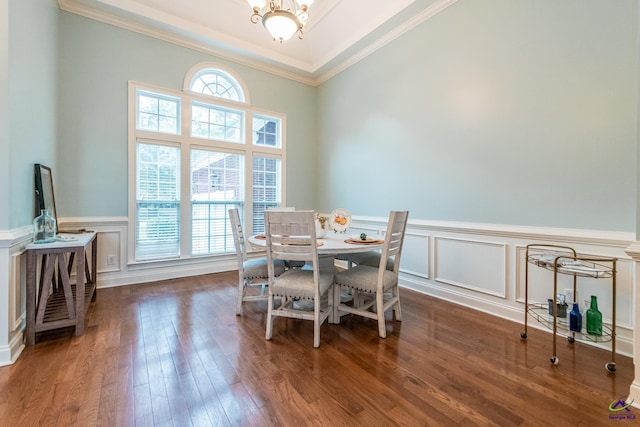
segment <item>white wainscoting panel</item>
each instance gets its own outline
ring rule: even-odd
[[[118,229],[114,231],[102,231],[98,233],[98,251],[97,268],[98,272],[115,272],[121,270],[121,233]],[[109,264],[109,258],[113,257],[113,264]]]
[[[506,244],[473,240],[452,238],[436,236],[434,239],[435,281],[464,288],[504,298],[506,297]]]
[[[430,239],[430,235],[422,233],[406,231],[402,250],[400,270],[405,273],[426,279],[430,279]]]
[[[363,232],[370,236],[380,236],[384,235],[384,230],[379,227],[363,226],[359,226],[351,226],[347,231],[348,236],[354,235],[358,235]]]
[[[24,319],[24,314],[21,308],[25,296],[22,291],[21,280],[24,271],[23,264],[23,252],[18,252],[11,255],[9,293],[9,318],[11,331],[15,331],[20,328]]]

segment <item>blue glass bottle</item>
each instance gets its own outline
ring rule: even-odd
[[[570,320],[569,325],[571,331],[581,332],[582,328],[582,316],[580,312],[578,303],[573,303],[573,307],[570,313]]]

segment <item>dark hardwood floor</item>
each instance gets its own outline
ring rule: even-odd
[[[559,366],[550,366],[551,334],[529,328],[529,340],[520,341],[522,325],[402,289],[403,322],[387,322],[388,338],[378,339],[375,322],[346,315],[340,325],[322,325],[320,349],[313,349],[312,321],[276,319],[272,341],[264,340],[266,302],[247,303],[243,317],[235,316],[236,272],[229,272],[139,285],[98,290],[97,301],[89,311],[85,335],[44,339],[25,350],[14,365],[0,368],[0,426],[302,426],[306,425],[359,426],[588,426],[611,425],[609,405],[614,400],[627,398],[633,375],[633,363],[629,357],[617,356],[617,374],[608,374],[603,367],[611,353],[578,343],[570,346],[565,339],[558,339]],[[622,419],[616,425],[632,425],[636,422]],[[633,409],[627,414],[640,416],[640,410]]]

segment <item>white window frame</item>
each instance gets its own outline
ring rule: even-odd
[[[190,167],[191,149],[204,148],[229,152],[242,153],[245,157],[245,189],[244,212],[243,216],[245,233],[251,235],[253,224],[253,193],[252,188],[254,155],[280,159],[281,165],[281,204],[286,207],[286,115],[280,113],[254,107],[247,102],[243,103],[186,91],[182,92],[134,81],[128,81],[128,222],[129,226],[127,260],[129,265],[217,256],[221,254],[191,255],[191,234]],[[136,190],[136,146],[138,142],[180,146],[180,222],[180,257],[163,260],[135,261]],[[191,106],[194,101],[200,103],[217,105],[245,112],[243,143],[208,140],[190,136],[191,116]],[[179,98],[180,102],[180,134],[161,133],[136,129],[137,113],[137,98],[136,94],[138,90]],[[281,147],[272,147],[253,144],[252,118],[254,114],[280,119]],[[249,100],[247,91],[244,99]]]

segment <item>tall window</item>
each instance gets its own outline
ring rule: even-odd
[[[228,222],[228,209],[233,208],[243,209],[244,193],[243,179],[244,175],[244,156],[239,154],[232,154],[212,151],[192,150],[191,155],[191,231],[192,254],[196,255],[235,251],[233,239]]]
[[[133,82],[129,84],[130,98],[130,177],[136,181],[130,183],[130,224],[135,230],[129,251],[132,263],[227,253],[235,251],[228,215],[229,208],[240,208],[246,234],[264,232],[264,212],[267,208],[281,205],[284,168],[283,116],[254,108],[247,103],[246,89],[229,71],[209,66],[190,71],[185,79],[185,91],[178,92]]]
[[[281,179],[280,168],[280,159],[255,156],[253,162],[253,227],[254,231],[264,232],[264,211],[270,208],[279,206],[278,202],[280,199],[280,184]]]
[[[179,230],[180,198],[178,185],[179,167],[179,148],[139,143],[136,148],[136,221],[135,225],[136,233],[136,259],[144,260],[175,257],[179,255]]]

